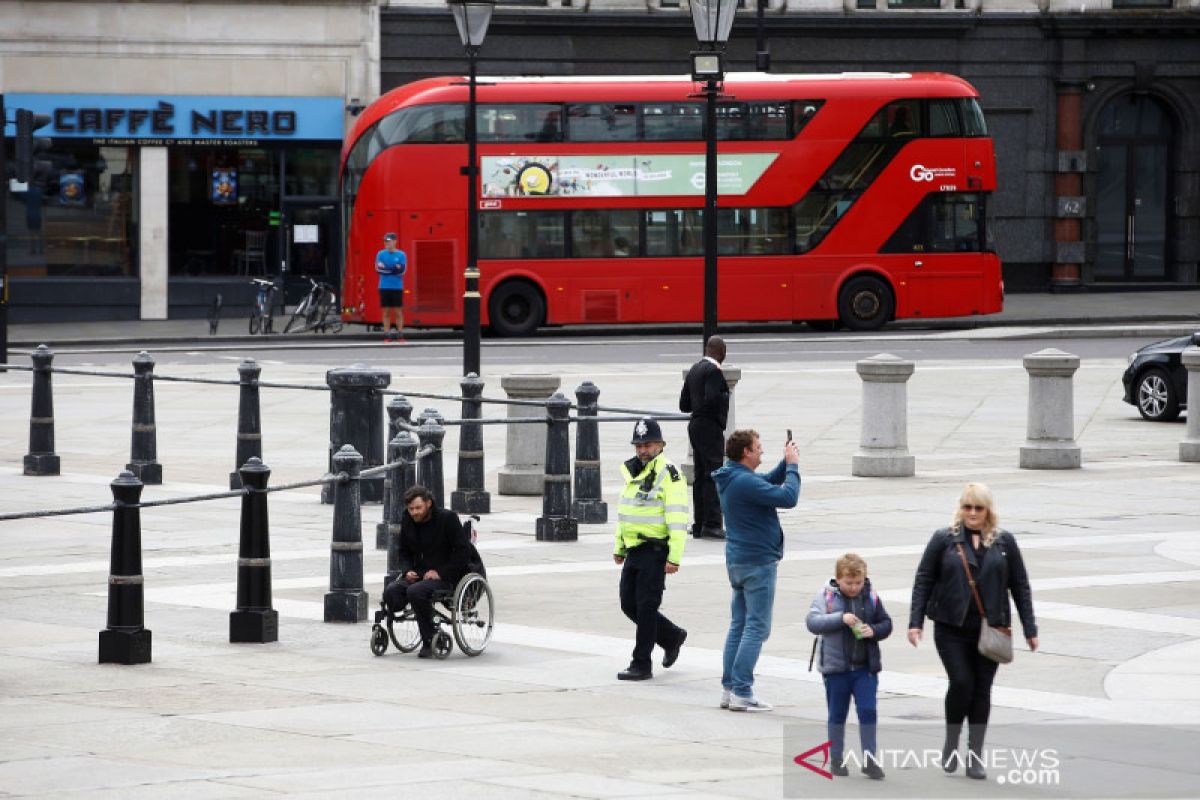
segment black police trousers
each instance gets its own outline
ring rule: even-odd
[[[692,531],[693,535],[699,536],[703,528],[723,529],[723,524],[721,507],[715,483],[710,474],[723,464],[724,437],[723,432],[714,421],[702,418],[690,420],[688,427],[688,437],[693,450],[694,471],[693,492],[693,504],[694,522]]]
[[[685,633],[659,612],[665,585],[665,568],[668,551],[666,544],[646,543],[627,551],[620,582],[620,600],[623,613],[637,625],[635,642],[630,667],[651,670],[651,656],[655,644],[666,649],[678,644]]]

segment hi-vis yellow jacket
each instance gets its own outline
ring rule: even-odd
[[[666,458],[663,452],[643,466],[635,456],[621,465],[622,476],[625,481],[618,509],[618,522],[614,555],[624,556],[628,550],[646,541],[662,541],[668,545],[668,561],[677,565],[681,563],[690,516],[686,481],[675,466]]]

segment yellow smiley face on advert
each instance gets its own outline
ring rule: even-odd
[[[532,164],[525,167],[518,176],[518,184],[522,192],[529,195],[543,195],[549,193],[552,179],[548,170],[540,164]]]

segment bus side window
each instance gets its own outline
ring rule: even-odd
[[[929,135],[933,137],[958,137],[962,135],[959,125],[956,100],[929,100]]]
[[[889,134],[892,138],[912,138],[919,135],[919,104],[915,101],[900,101],[889,106],[890,111]]]

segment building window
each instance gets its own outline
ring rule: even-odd
[[[129,277],[137,275],[137,226],[135,213],[138,185],[136,148],[99,146],[80,140],[56,139],[48,152],[38,154],[33,176],[27,184],[10,183],[6,196],[8,220],[8,274],[14,277],[78,276]]]

